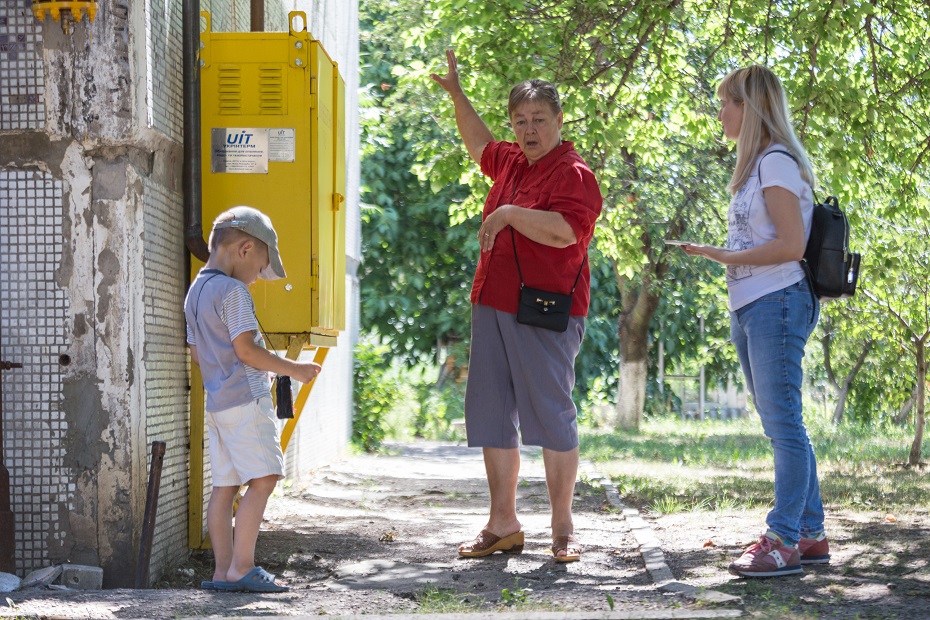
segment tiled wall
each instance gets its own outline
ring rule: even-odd
[[[145,369],[145,419],[149,447],[153,441],[165,441],[166,449],[162,470],[158,512],[151,561],[151,573],[158,576],[164,568],[183,558],[187,552],[188,449],[189,402],[187,389],[188,381],[188,356],[186,348],[184,318],[178,309],[183,307],[185,280],[181,196],[154,183],[146,182],[144,192],[144,239],[143,262],[145,274],[145,348],[142,356]],[[147,461],[151,462],[150,452]]]
[[[250,17],[250,0],[201,0],[201,10],[209,12],[211,16],[212,31],[217,32],[247,32],[251,30]],[[269,32],[287,30],[287,14],[281,2],[271,0],[265,2],[265,30]]]
[[[60,408],[62,398],[59,353],[67,348],[66,322],[68,300],[56,281],[63,232],[62,184],[39,170],[0,169],[0,354],[4,360],[22,363],[24,368],[3,372],[3,434],[4,460],[11,477],[11,508],[16,518],[15,555],[18,569],[40,566],[47,562],[48,540],[60,537],[59,506],[69,503],[72,489],[62,471],[62,442],[67,430]],[[45,127],[44,90],[41,29],[30,11],[31,2],[20,0],[0,5],[0,131],[39,130]]]
[[[56,284],[56,273],[59,267],[63,234],[61,183],[40,171],[0,169],[0,326],[2,330],[2,359],[22,363],[24,368],[2,372],[2,398],[4,458],[11,479],[11,507],[16,519],[15,536],[17,569],[24,572],[47,564],[49,540],[60,539],[59,509],[63,505],[69,506],[72,489],[62,471],[63,441],[68,429],[60,409],[62,398],[62,367],[58,356],[69,346],[66,325],[68,302],[64,291]]]
[[[0,131],[43,128],[45,124],[44,95],[44,75],[42,63],[42,44],[41,29],[31,12],[31,0],[7,0],[0,3],[0,73],[3,77],[0,81]]]
[[[146,68],[147,122],[148,126],[158,130],[171,139],[179,142],[183,140],[183,107],[182,24],[181,2],[177,0],[147,0],[145,19],[147,45],[146,54]]]

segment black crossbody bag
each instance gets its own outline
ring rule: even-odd
[[[515,260],[520,278],[519,302],[516,322],[558,332],[564,332],[568,326],[573,293],[576,287],[587,258],[586,254],[569,294],[563,294],[525,286],[516,250],[514,233],[512,226],[510,230]]]

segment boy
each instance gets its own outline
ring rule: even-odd
[[[279,444],[270,390],[269,372],[290,376],[305,384],[319,374],[320,365],[310,362],[299,362],[276,356],[264,348],[251,295],[247,287],[260,278],[268,280],[286,277],[277,246],[277,236],[268,217],[252,207],[237,206],[217,216],[209,240],[210,258],[193,282],[184,303],[192,362],[200,366],[207,398],[206,409],[213,488],[206,516],[215,557],[213,580],[201,583],[204,589],[231,591],[282,592],[289,588],[275,583],[274,576],[254,564],[254,551],[265,505],[278,480],[283,479],[283,455]],[[234,531],[232,523],[234,497],[242,484],[250,487],[237,506]]]

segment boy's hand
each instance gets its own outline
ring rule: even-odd
[[[302,383],[307,383],[314,379],[321,371],[321,366],[314,362],[295,362],[295,369],[291,377]]]

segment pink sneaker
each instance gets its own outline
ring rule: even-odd
[[[811,538],[801,538],[798,544],[798,550],[801,556],[800,561],[801,565],[822,564],[830,564],[829,544],[825,533],[821,532],[817,537]]]
[[[731,563],[728,569],[731,574],[743,577],[771,577],[803,573],[800,554],[797,548],[786,546],[780,539],[774,540],[763,534],[758,542],[747,548],[739,559]]]

